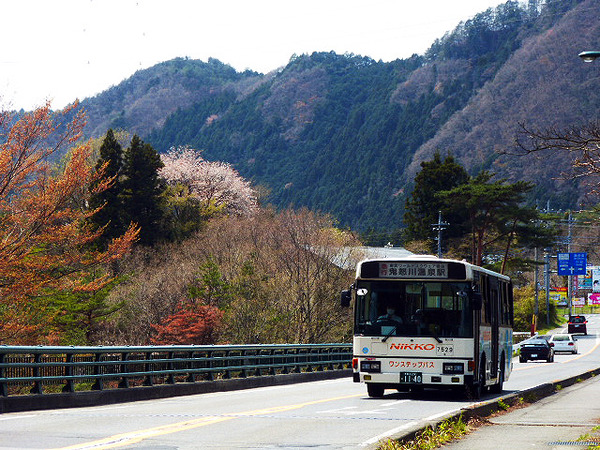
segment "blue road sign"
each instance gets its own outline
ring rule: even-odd
[[[585,275],[587,270],[587,253],[582,252],[580,253],[558,253],[557,260],[558,271],[558,275]]]

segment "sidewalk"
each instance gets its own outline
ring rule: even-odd
[[[498,450],[504,449],[517,450],[529,448],[562,449],[586,449],[590,444],[600,445],[600,431],[592,434],[592,429],[600,424],[600,375],[575,384],[536,402],[525,408],[519,409],[489,419],[489,424],[481,427],[458,441],[446,445],[440,448],[455,450],[491,449]],[[587,433],[591,433],[594,438],[585,440],[588,444],[574,441]]]

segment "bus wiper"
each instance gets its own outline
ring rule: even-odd
[[[432,335],[437,342],[439,343],[443,343],[443,339],[442,341],[439,336],[434,332],[436,331],[431,330]]]
[[[393,327],[382,340],[382,342],[386,342],[391,335],[396,332],[396,327]]]

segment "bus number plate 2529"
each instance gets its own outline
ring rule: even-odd
[[[422,373],[418,372],[400,372],[400,383],[422,384]]]

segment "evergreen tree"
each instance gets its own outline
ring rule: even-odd
[[[449,190],[438,192],[437,197],[456,211],[465,211],[468,216],[466,225],[468,225],[471,242],[471,260],[474,264],[481,265],[487,250],[492,246],[498,249],[498,243],[508,241],[508,246],[516,236],[519,222],[527,223],[536,218],[531,208],[521,206],[526,194],[534,187],[532,183],[520,181],[512,184],[507,184],[505,180],[492,180],[494,174],[484,171],[467,182]],[[505,255],[509,254],[507,249]]]
[[[137,224],[141,228],[139,242],[144,245],[152,245],[161,239],[161,227],[163,215],[163,195],[165,188],[158,176],[158,170],[163,167],[159,154],[151,145],[142,141],[138,136],[134,135],[124,155],[123,207],[128,220]]]
[[[407,240],[423,240],[430,241],[433,247],[434,232],[431,225],[437,223],[439,210],[443,213],[444,221],[452,225],[444,232],[447,238],[462,236],[463,232],[461,225],[465,223],[466,219],[464,211],[449,209],[445,200],[436,196],[440,192],[449,190],[468,182],[469,176],[465,169],[449,154],[442,162],[440,154],[436,151],[433,160],[421,163],[422,170],[415,176],[415,186],[411,196],[407,199],[405,213],[403,221],[407,227],[405,236]]]
[[[127,223],[123,216],[122,194],[123,186],[121,178],[123,166],[123,152],[121,146],[115,137],[112,129],[109,128],[100,148],[100,155],[96,165],[96,170],[101,170],[104,166],[104,172],[103,180],[107,179],[112,180],[112,184],[104,191],[94,194],[90,198],[89,203],[90,209],[102,208],[91,217],[90,222],[97,228],[104,228],[104,232],[96,244],[101,248],[105,249],[111,240],[121,235],[125,232]]]

